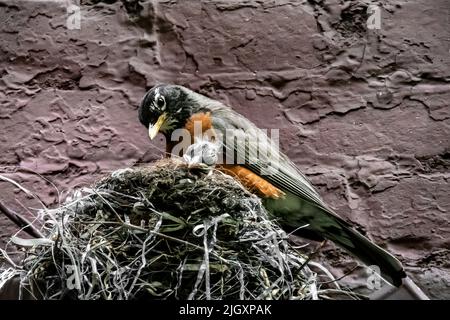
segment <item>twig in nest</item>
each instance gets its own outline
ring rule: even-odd
[[[309,264],[312,259],[316,257],[320,250],[324,247],[327,242],[327,240],[323,240],[315,250],[308,256],[306,260],[302,265],[300,269],[301,270],[307,265]]]
[[[25,218],[20,215],[20,214],[13,212],[9,209],[1,202],[0,203],[0,211],[15,224],[24,231],[31,236],[35,238],[40,238],[44,236]]]

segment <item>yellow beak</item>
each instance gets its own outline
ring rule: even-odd
[[[162,126],[163,126],[167,119],[167,115],[168,114],[164,113],[162,114],[161,114],[155,124],[150,124],[149,127],[148,133],[151,140],[152,140],[155,138],[159,131]]]

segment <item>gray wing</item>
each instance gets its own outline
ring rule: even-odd
[[[300,171],[296,165],[284,154],[279,150],[277,145],[269,138],[265,132],[259,129],[250,121],[230,109],[224,107],[213,111],[212,116],[213,127],[225,136],[224,141],[224,151],[233,154],[236,160],[244,159],[245,163],[237,162],[241,165],[262,176],[275,186],[284,191],[288,191],[317,206],[329,211],[329,210],[317,192],[309,181]]]

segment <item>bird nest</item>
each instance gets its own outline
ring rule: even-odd
[[[39,239],[16,239],[14,243],[27,247],[26,255],[19,266],[0,271],[0,279],[19,275],[21,291],[26,290],[38,299],[232,299],[316,299],[329,296],[334,290],[321,286],[318,280],[321,273],[331,276],[325,269],[291,246],[286,233],[269,217],[259,198],[248,192],[234,179],[218,171],[202,166],[189,166],[178,160],[161,160],[150,166],[116,171],[91,187],[78,190],[59,208],[43,210],[45,223],[40,232],[46,236]],[[314,272],[312,266],[319,267],[320,272]]]

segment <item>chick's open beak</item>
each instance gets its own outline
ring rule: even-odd
[[[153,140],[158,133],[161,127],[163,126],[167,119],[167,115],[167,114],[165,113],[161,114],[155,124],[149,124],[149,128],[148,133],[151,140]]]

